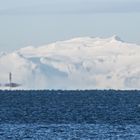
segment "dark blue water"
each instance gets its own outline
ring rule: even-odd
[[[61,139],[76,140],[80,139],[84,140],[101,139],[119,139],[133,140],[140,139],[140,91],[115,91],[112,90],[108,91],[0,91],[0,140],[15,139],[23,139],[48,140],[55,139],[53,140]]]

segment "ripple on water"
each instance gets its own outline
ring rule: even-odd
[[[102,139],[126,139],[130,140],[135,139],[140,139],[140,126],[136,125],[119,125],[95,124],[76,124],[78,125],[72,124],[73,125],[68,124],[58,125],[59,124],[49,125],[40,125],[36,124],[24,125],[23,125],[3,124],[5,125],[0,125],[1,129],[0,130],[0,139],[3,140],[9,139],[13,140],[18,139],[33,139],[37,140],[38,139],[43,140],[48,139],[46,140],[65,139],[84,139],[82,140]]]

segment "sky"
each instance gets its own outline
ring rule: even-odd
[[[125,41],[140,44],[140,38],[139,40],[140,33],[139,29],[140,21],[140,0],[50,0],[4,0],[0,0],[0,51],[12,51],[23,47],[32,45],[37,46],[53,42],[72,38],[82,36],[103,37],[107,37],[117,35]]]
[[[0,13],[3,14],[40,14],[52,14],[73,13],[84,13],[82,14],[87,13],[106,12],[139,12],[140,10],[140,1],[138,0],[50,0],[52,1],[48,0],[13,0],[0,0]]]

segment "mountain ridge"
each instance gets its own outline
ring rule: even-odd
[[[46,45],[38,47],[30,46],[17,50],[11,53],[7,53],[3,55],[0,55],[0,83],[7,82],[8,80],[8,73],[11,72],[13,73],[13,81],[22,84],[22,89],[140,89],[140,62],[139,64],[140,56],[140,46],[122,41],[119,37],[115,35],[109,38],[79,37],[64,41],[60,41]]]

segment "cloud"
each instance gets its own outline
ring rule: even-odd
[[[133,44],[129,44],[121,41],[118,37],[114,36],[112,37],[103,39],[101,38],[89,38],[91,37],[76,38],[69,40],[65,41],[61,41],[51,44],[35,48],[36,47],[26,47],[9,54],[0,54],[0,83],[4,83],[8,81],[8,73],[12,71],[13,77],[13,81],[23,85],[19,88],[30,89],[92,89],[140,89],[140,65],[139,61],[140,57],[140,46]]]

